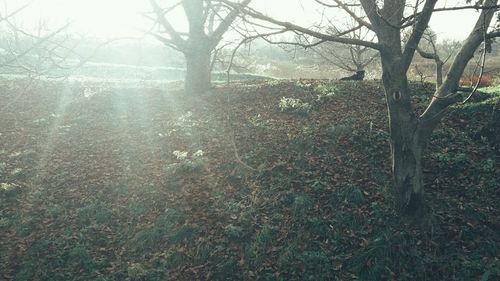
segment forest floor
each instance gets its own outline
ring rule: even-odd
[[[426,151],[424,167],[428,216],[417,223],[396,215],[392,205],[387,116],[384,94],[380,82],[349,82],[301,80],[297,81],[260,81],[216,87],[202,96],[186,97],[182,92],[159,89],[108,88],[101,86],[72,87],[58,83],[27,84],[19,82],[0,83],[0,280],[131,280],[498,280],[500,276],[500,208],[498,106],[500,95],[498,90],[476,94],[472,102],[454,107],[437,130]],[[417,112],[421,112],[431,95],[433,85],[412,84]]]

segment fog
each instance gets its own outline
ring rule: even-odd
[[[77,34],[93,37],[109,38],[114,37],[142,37],[146,31],[151,28],[152,22],[143,15],[152,11],[148,1],[140,0],[108,0],[104,1],[96,0],[21,0],[17,1],[1,0],[2,14],[7,14],[29,3],[31,4],[17,16],[16,20],[24,26],[37,28],[41,20],[49,28],[54,28],[71,21],[70,31]],[[250,6],[257,10],[282,20],[288,21],[305,26],[312,26],[325,9],[312,0],[253,0]],[[457,40],[462,40],[468,35],[477,15],[477,11],[471,10],[464,11],[453,11],[436,13],[431,20],[430,26],[438,35],[438,40],[450,39]],[[170,19],[175,26],[186,27],[180,10],[170,15]],[[333,17],[340,24],[345,23],[345,14],[338,12],[331,16],[331,11],[327,11],[324,16]],[[461,1],[445,1],[448,6],[463,2]]]

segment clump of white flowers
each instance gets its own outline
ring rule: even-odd
[[[198,150],[190,155],[188,151],[176,150],[172,152],[178,161],[177,163],[173,163],[166,165],[164,169],[167,175],[173,175],[185,173],[194,172],[201,170],[204,164],[204,154],[203,150]]]
[[[188,152],[186,151],[181,151],[177,150],[173,151],[174,152],[172,153],[176,156],[177,160],[181,160],[181,161],[186,159],[188,155]]]
[[[281,111],[288,111],[306,114],[306,113],[310,113],[309,112],[312,108],[311,104],[307,103],[308,102],[303,102],[299,99],[293,98],[282,97],[279,104]]]
[[[188,158],[188,152],[186,151],[182,151],[177,150],[173,151],[173,153],[176,157],[177,160],[184,160]],[[192,158],[198,158],[203,157],[204,153],[203,150],[198,150],[192,154]]]
[[[335,85],[323,84],[319,84],[315,89],[316,92],[318,92],[316,102],[323,102],[326,98],[330,98],[336,95],[336,93],[337,89],[336,89]]]
[[[203,156],[204,154],[205,153],[201,150],[197,150],[194,154],[193,152],[193,157],[194,157],[198,158]]]
[[[95,95],[97,94],[97,92],[91,88],[86,87],[83,92],[84,97],[86,98],[90,98]]]

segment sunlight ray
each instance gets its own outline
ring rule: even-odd
[[[71,129],[71,125],[65,124],[64,123],[65,118],[67,115],[68,106],[71,104],[73,94],[72,90],[69,85],[65,83],[61,91],[57,107],[54,113],[51,114],[52,123],[51,123],[47,137],[44,143],[40,144],[42,149],[41,153],[36,169],[38,176],[42,177],[46,175],[48,171],[47,172],[46,168],[51,160],[53,153],[56,149],[57,142],[62,130],[66,130],[66,131]]]

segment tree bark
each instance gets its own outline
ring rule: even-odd
[[[393,192],[397,209],[402,213],[414,216],[421,214],[424,208],[423,192],[422,157],[422,151],[424,143],[421,137],[419,123],[411,104],[409,87],[405,69],[401,63],[401,56],[394,55],[392,52],[381,52],[381,56],[383,71],[382,77],[387,101],[389,118],[390,134],[390,142],[392,165]]]
[[[435,60],[436,64],[436,89],[439,89],[443,82],[443,70],[444,62],[442,62],[439,58]]]
[[[392,169],[395,201],[397,209],[404,214],[419,217],[421,216],[425,207],[423,198],[424,194],[424,187],[422,169],[422,155],[423,145],[421,142],[418,126],[407,126],[407,128],[400,128],[393,133],[391,137]]]
[[[210,88],[211,82],[211,51],[204,48],[194,48],[185,54],[186,66],[185,89],[187,93],[193,95],[200,94],[206,91]]]

